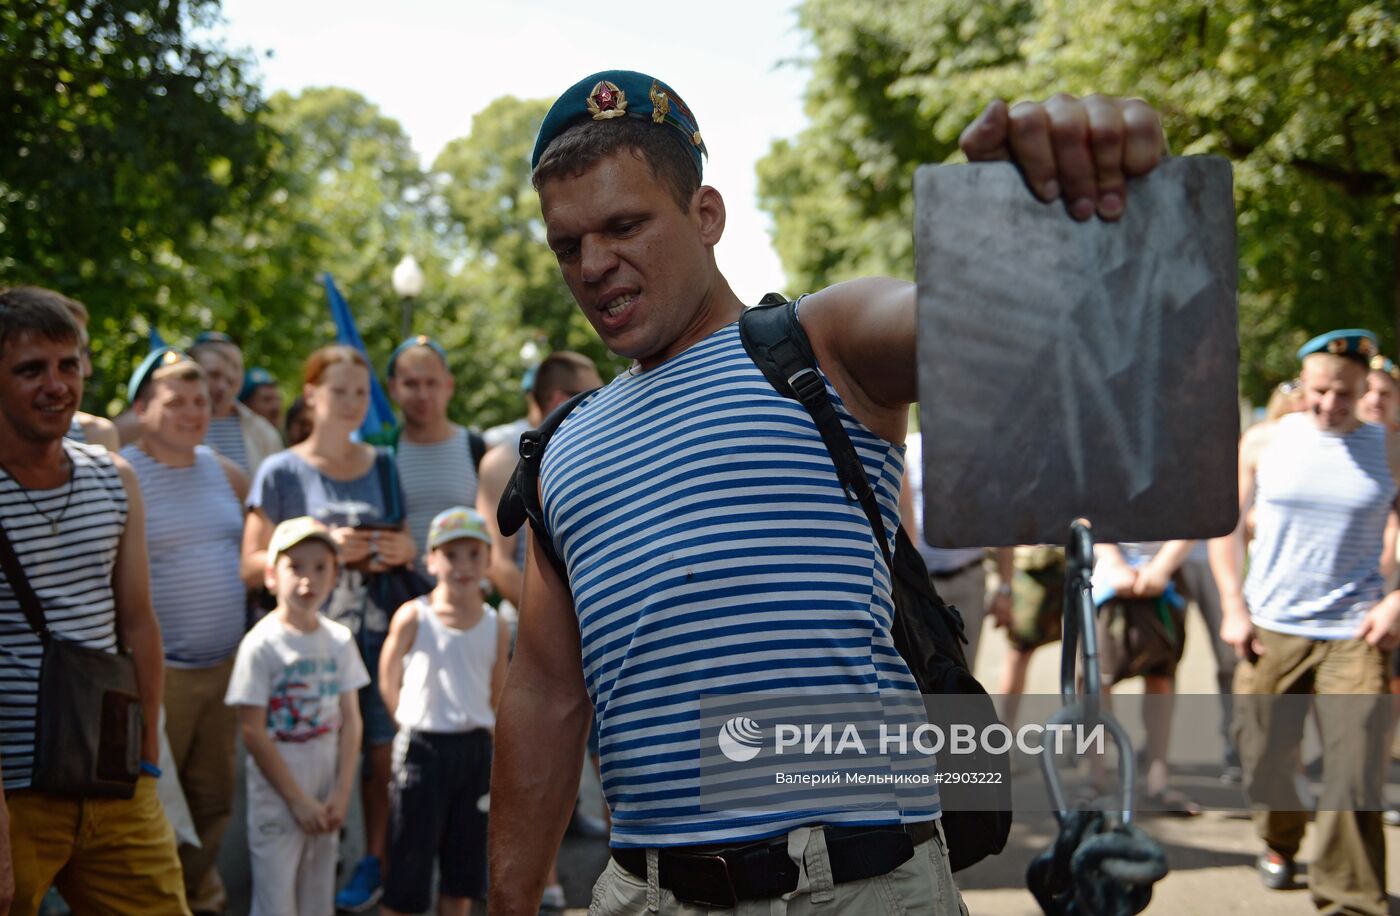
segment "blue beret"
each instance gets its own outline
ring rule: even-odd
[[[163,346],[154,349],[143,359],[132,374],[127,384],[128,401],[134,402],[140,389],[152,372],[159,367],[191,360],[186,354],[176,348],[168,346]]]
[[[267,369],[260,367],[254,367],[246,371],[243,385],[238,395],[239,401],[246,401],[256,389],[263,386],[276,384],[276,379]]]
[[[537,167],[544,153],[552,142],[569,128],[583,120],[609,120],[621,117],[638,118],[676,130],[692,157],[698,173],[703,176],[702,154],[708,156],[694,115],[672,88],[657,79],[637,71],[609,70],[592,74],[575,83],[556,100],[544,118],[531,159],[532,169]]]
[[[237,343],[232,337],[225,333],[216,331],[205,331],[197,335],[191,345],[192,349],[201,345],[208,344],[226,344],[238,347]]]
[[[1353,357],[1364,363],[1368,362],[1379,350],[1377,338],[1371,331],[1363,329],[1343,329],[1331,331],[1313,338],[1303,345],[1297,352],[1297,356],[1300,360],[1312,354],[1321,353]]]
[[[1370,359],[1369,366],[1371,371],[1380,372],[1390,376],[1393,379],[1400,383],[1400,367],[1387,357],[1377,354]]]
[[[441,359],[445,367],[449,366],[446,350],[437,342],[426,335],[417,335],[404,341],[394,349],[388,360],[386,373],[389,378],[394,378],[396,361],[403,352],[415,347],[427,347],[437,354]]]

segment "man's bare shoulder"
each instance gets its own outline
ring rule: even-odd
[[[113,452],[117,451],[121,445],[117,427],[111,420],[79,411],[76,416],[80,427],[86,440],[90,443],[102,446]]]

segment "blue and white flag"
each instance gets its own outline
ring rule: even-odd
[[[360,429],[361,440],[373,442],[384,442],[391,438],[396,422],[389,400],[381,385],[375,372],[370,370],[370,400],[368,413]],[[336,328],[338,343],[356,348],[365,356],[366,362],[373,366],[348,305],[336,287],[329,273],[323,275],[332,315]]]

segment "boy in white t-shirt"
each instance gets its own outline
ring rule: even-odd
[[[248,828],[253,884],[252,916],[329,916],[333,913],[338,832],[347,812],[356,773],[362,729],[356,690],[370,682],[350,629],[319,614],[339,575],[338,553],[327,526],[306,516],[283,521],[274,531],[268,549],[267,585],[277,595],[277,608],[256,624],[240,643],[225,702],[238,708],[242,736],[254,765],[247,768]]]
[[[506,677],[509,629],[500,625],[495,611],[484,603],[482,587],[489,561],[490,539],[483,518],[474,510],[458,506],[438,514],[429,526],[427,566],[438,582],[432,593],[405,604],[394,614],[380,660],[380,689],[385,705],[400,727],[393,746],[389,833],[381,913],[422,913],[429,909],[434,857],[440,858],[439,915],[467,916],[472,898],[484,899],[486,882],[486,826],[495,710]]]

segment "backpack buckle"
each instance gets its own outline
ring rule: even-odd
[[[818,373],[812,368],[806,367],[788,378],[787,383],[801,402],[805,404],[818,402],[825,393],[824,385]]]

